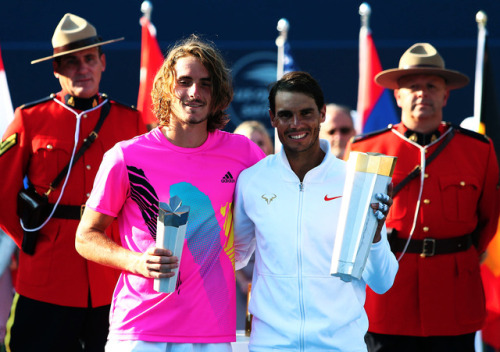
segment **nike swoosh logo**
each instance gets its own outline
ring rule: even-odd
[[[326,194],[324,198],[325,201],[329,201],[339,198],[343,197],[342,196],[338,196],[329,198]]]

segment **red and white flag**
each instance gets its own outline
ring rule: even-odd
[[[0,51],[0,138],[5,131],[7,127],[13,119],[14,113],[12,104],[10,94],[8,87],[7,80],[1,55],[1,48]]]
[[[359,77],[358,94],[357,111],[358,117],[356,123],[356,127],[357,133],[366,133],[385,128],[390,124],[398,123],[399,120],[396,113],[389,90],[377,85],[374,81],[374,77],[383,69],[373,39],[371,31],[368,25],[368,20],[366,19],[366,24],[361,25],[359,41]],[[366,3],[360,6],[360,15],[362,6],[370,8]],[[362,16],[369,16],[369,12],[363,13]]]
[[[137,106],[138,110],[142,112],[143,120],[145,124],[152,124],[157,122],[157,118],[153,115],[151,107],[151,92],[156,73],[163,63],[164,58],[159,46],[156,36],[156,29],[152,23],[144,16],[140,20],[142,28],[141,57],[140,79],[140,83]]]

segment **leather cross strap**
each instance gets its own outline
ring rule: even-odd
[[[108,100],[101,108],[100,116],[98,121],[94,129],[84,141],[84,142],[75,155],[73,165],[74,166],[79,159],[84,153],[88,149],[98,136],[98,132],[99,132],[105,119],[109,113],[111,106]],[[66,175],[69,168],[69,162],[61,171],[50,185],[49,191],[54,190],[60,183]]]
[[[101,108],[100,116],[98,121],[92,132],[89,135],[85,140],[75,155],[72,166],[74,166],[78,160],[96,139],[105,119],[108,115],[111,108],[110,102],[108,100]],[[65,205],[59,204],[53,214],[53,218],[57,218],[73,220],[80,220],[85,205]],[[67,173],[69,168],[69,162],[61,171],[50,185],[49,191],[46,195],[56,188],[60,183]],[[47,213],[47,217],[53,209],[54,205],[49,203],[49,208],[46,209]]]
[[[408,183],[415,178],[420,175],[421,171],[421,166],[417,165],[405,178],[394,187],[393,192],[393,199],[397,194],[398,192]],[[451,131],[447,135],[443,141],[427,159],[426,157],[426,165],[429,165],[445,147],[449,143],[453,137],[455,132],[453,127],[451,127]]]

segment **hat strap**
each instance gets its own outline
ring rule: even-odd
[[[87,38],[70,43],[66,45],[54,48],[54,54],[56,54],[84,47],[102,42],[101,38],[97,36]]]

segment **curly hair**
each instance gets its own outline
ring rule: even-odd
[[[179,59],[188,56],[193,56],[199,59],[209,73],[211,80],[211,104],[208,119],[207,130],[212,131],[219,129],[223,129],[229,120],[228,114],[224,111],[229,105],[233,97],[233,90],[230,72],[221,54],[213,43],[204,40],[193,34],[191,36],[179,42],[171,48],[164,62],[155,77],[151,94],[153,112],[159,121],[159,125],[164,126],[168,126],[170,122],[172,111],[171,107],[172,101],[175,97],[175,66]]]

